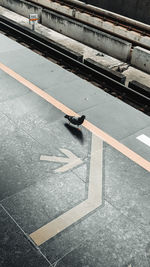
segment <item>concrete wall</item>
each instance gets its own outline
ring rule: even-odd
[[[118,25],[115,25],[115,23],[109,22],[95,16],[91,16],[90,14],[85,13],[82,11],[75,9],[74,10],[70,7],[69,7],[65,5],[66,4],[62,5],[57,2],[52,1],[54,0],[29,0],[35,4],[39,4],[46,8],[48,7],[52,9],[52,10],[56,12],[56,11],[60,12],[60,13],[80,20],[80,22],[89,23],[89,25],[91,25],[95,26],[101,30],[103,30],[103,29],[107,31],[107,33],[111,34],[111,32],[115,34],[116,34],[116,37],[118,37],[122,36],[130,39],[131,40],[139,42],[139,44],[140,46],[140,43],[146,45],[150,48],[150,37],[146,36],[145,36],[142,34],[129,30],[128,29]],[[119,35],[121,36],[117,36],[117,35]],[[150,31],[150,26],[149,29]]]
[[[80,0],[80,1],[88,4],[97,6],[104,9],[117,13],[121,15],[126,16],[133,19],[138,20],[144,23],[149,24],[150,24],[150,0],[117,0],[113,1],[109,0]]]
[[[131,46],[131,43],[125,41],[98,30],[96,30],[92,28],[82,24],[78,22],[76,22],[68,18],[67,21],[65,16],[56,14],[56,13],[51,11],[43,10],[42,15],[42,24],[55,30],[63,34],[72,38],[101,51],[116,58],[126,61],[129,58]]]
[[[134,67],[135,66],[141,70],[145,71],[146,72],[150,73],[150,51],[137,46],[137,47],[134,48],[132,52],[131,63]]]
[[[66,17],[58,14],[52,11],[48,11],[28,2],[24,0],[0,0],[0,5],[25,16],[29,18],[29,14],[34,13],[38,13],[40,20],[42,24],[72,38],[77,40],[101,51],[109,55],[124,61],[130,60],[132,65],[146,72],[150,73],[150,51],[139,47],[135,47],[131,54],[131,44],[118,38],[116,38],[110,35],[98,30],[96,30],[91,27],[86,26],[83,24]]]
[[[41,14],[42,8],[38,7],[36,4],[32,3],[32,4],[26,1],[22,0],[18,1],[20,0],[0,0],[0,5],[17,13],[26,17],[29,17],[29,14],[35,13],[38,14],[39,20],[41,16]]]
[[[35,3],[31,5],[30,3],[24,0],[0,0],[0,4],[5,7],[11,10],[28,17],[30,13],[38,13],[40,17],[40,20],[43,25],[48,27],[65,35],[72,38],[101,51],[109,55],[124,61],[127,61],[130,55],[131,43],[125,41],[115,37],[111,35],[95,29],[91,27],[86,26],[83,24],[61,15],[49,10],[38,8]]]

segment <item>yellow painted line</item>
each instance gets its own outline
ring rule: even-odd
[[[104,141],[126,156],[133,161],[142,167],[146,170],[150,172],[150,162],[124,145],[117,141],[117,140],[110,136],[100,129],[92,124],[92,123],[85,121],[85,123],[83,125],[90,131],[94,133],[98,136],[102,138],[103,142]]]
[[[119,142],[115,139],[91,123],[86,120],[85,120],[83,125],[90,131],[101,138],[103,140],[116,149],[133,161],[145,169],[150,172],[150,162],[145,159],[124,145]],[[63,104],[48,94],[32,83],[27,80],[17,73],[5,65],[1,63],[0,64],[0,69],[2,70],[15,79],[24,85],[37,94],[50,103],[63,112],[74,116],[79,115],[73,111]]]
[[[103,141],[98,137],[93,134],[92,135],[91,153],[90,168],[89,181],[88,196],[87,200],[84,201],[78,205],[66,212],[61,215],[48,223],[34,232],[30,234],[30,236],[35,243],[39,246],[65,229],[94,210],[102,204],[102,159]]]

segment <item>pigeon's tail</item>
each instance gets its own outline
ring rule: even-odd
[[[63,117],[69,119],[70,116],[68,115],[66,115]]]

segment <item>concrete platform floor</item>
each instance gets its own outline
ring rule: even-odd
[[[143,134],[150,139],[150,118],[115,98],[107,94],[86,81],[69,72],[4,36],[0,34],[0,152],[0,267],[37,267],[41,266],[66,267],[150,267],[150,161],[150,147],[136,138]],[[68,124],[64,117],[64,113],[75,114],[86,114],[86,120],[80,130]]]

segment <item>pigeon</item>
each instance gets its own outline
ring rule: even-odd
[[[80,116],[82,117],[78,117],[66,115],[64,117],[68,119],[69,121],[69,125],[71,123],[78,126],[82,124],[84,122],[85,116],[85,115]]]

